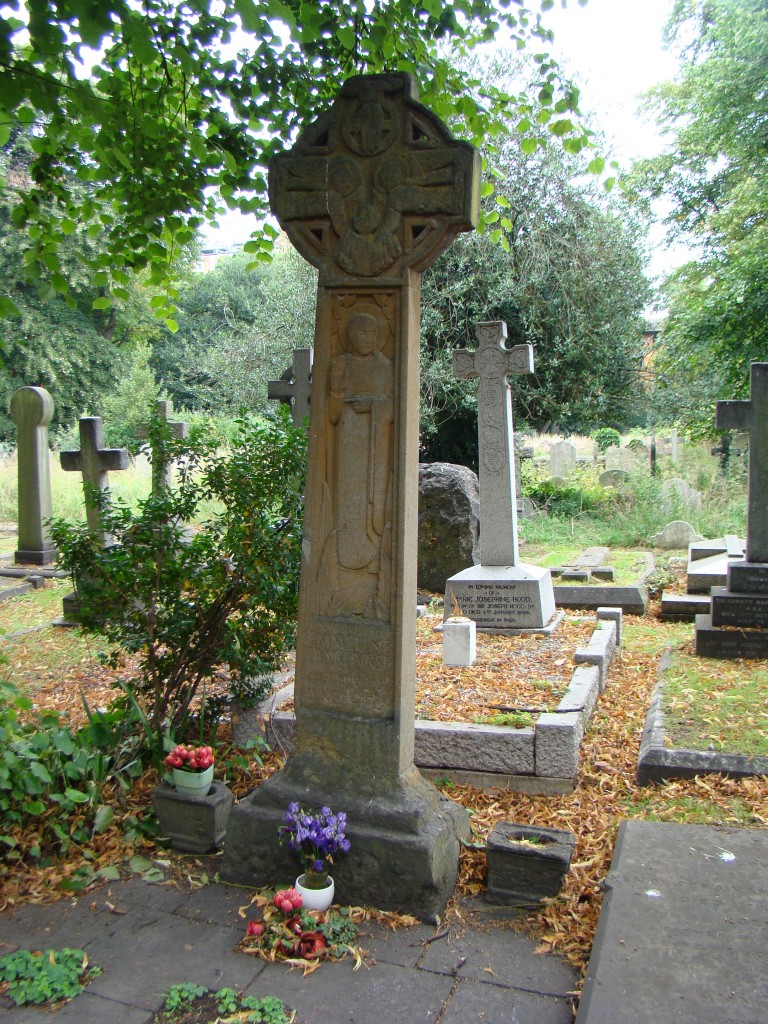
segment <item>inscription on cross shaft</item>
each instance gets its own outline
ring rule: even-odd
[[[108,488],[108,472],[127,469],[129,464],[129,455],[126,449],[106,449],[105,444],[103,422],[100,417],[82,417],[79,421],[79,429],[81,448],[77,451],[63,451],[59,454],[62,470],[82,472],[83,483],[102,492]],[[88,526],[93,532],[102,533],[98,507],[93,501],[93,496],[85,486],[85,501]]]
[[[298,348],[293,350],[292,364],[277,381],[268,381],[268,399],[279,401],[290,406],[293,423],[299,427],[309,417],[310,409],[313,353],[312,348]]]
[[[480,515],[480,564],[492,566],[516,566],[519,562],[517,526],[517,510],[511,393],[507,378],[509,374],[529,374],[533,372],[533,348],[527,344],[506,348],[507,328],[504,322],[487,322],[476,325],[478,344],[476,351],[455,350],[452,355],[454,375],[460,379],[479,378],[477,401],[478,411]]]
[[[768,363],[751,363],[750,400],[717,401],[716,424],[718,428],[741,430],[749,433],[747,533],[746,540],[746,561],[750,563],[768,563]]]

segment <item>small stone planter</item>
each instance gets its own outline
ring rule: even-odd
[[[500,822],[493,830],[487,842],[487,858],[488,876],[485,900],[495,904],[527,906],[539,903],[543,898],[555,896],[561,889],[570,865],[575,839],[573,833],[567,831],[505,822]]]
[[[164,834],[170,838],[174,849],[184,852],[203,854],[213,852],[223,844],[230,812],[234,802],[233,794],[223,782],[214,779],[207,795],[203,797],[182,795],[174,787],[163,782],[152,791],[151,800]]]

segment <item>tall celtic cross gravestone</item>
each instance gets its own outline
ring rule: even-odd
[[[47,522],[52,514],[52,509],[48,439],[48,427],[54,412],[53,399],[46,389],[28,386],[17,390],[12,397],[10,411],[17,428],[18,488],[18,549],[15,553],[15,563],[45,565],[54,561],[57,553]]]
[[[476,225],[479,208],[479,155],[471,145],[453,139],[444,125],[418,101],[415,80],[403,73],[352,78],[343,84],[332,108],[304,130],[292,150],[275,158],[270,167],[271,207],[299,252],[319,269],[295,687],[297,750],[284,769],[235,807],[229,820],[222,873],[230,880],[256,885],[290,881],[298,867],[290,852],[277,846],[276,831],[289,801],[347,811],[352,851],[334,865],[335,886],[343,902],[407,908],[421,917],[435,917],[454,888],[461,834],[466,834],[467,820],[456,804],[448,805],[414,767],[415,607],[417,550],[420,274],[457,235]]]
[[[453,353],[454,374],[460,378],[479,378],[477,401],[478,409],[480,512],[480,564],[463,570],[446,582],[446,615],[450,613],[455,598],[463,614],[474,620],[479,630],[500,632],[546,628],[555,614],[554,594],[549,570],[522,564],[519,560],[511,393],[507,378],[509,374],[533,373],[533,350],[529,344],[506,348],[507,329],[503,321],[477,324],[477,351],[457,350]]]
[[[91,531],[98,533],[106,540],[101,525],[98,505],[94,500],[96,491],[103,492],[108,488],[108,472],[128,469],[129,455],[125,449],[106,449],[105,444],[103,422],[100,417],[82,417],[79,421],[79,430],[81,446],[79,450],[66,450],[59,453],[62,470],[80,472],[83,479],[87,522]]]
[[[299,426],[309,417],[311,393],[313,348],[298,348],[293,350],[292,364],[277,381],[268,381],[268,399],[277,400],[289,406],[294,425]]]
[[[711,615],[696,615],[696,654],[708,657],[731,658],[768,658],[768,363],[751,363],[750,400],[718,401],[716,412],[717,429],[731,429],[748,432],[748,498],[745,559],[728,560],[726,587],[716,586],[711,588]]]
[[[138,438],[150,438],[152,478],[152,491],[156,495],[171,488],[172,482],[172,469],[171,462],[166,456],[161,445],[154,443],[151,436],[149,424],[139,426],[137,433]],[[154,414],[156,419],[164,424],[171,437],[181,441],[189,435],[189,425],[182,421],[172,421],[170,417],[173,411],[173,406],[170,400],[158,399],[154,406]]]

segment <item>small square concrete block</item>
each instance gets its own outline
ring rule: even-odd
[[[535,772],[537,776],[561,778],[574,778],[578,770],[579,748],[584,733],[581,712],[574,711],[569,713],[545,713],[540,716],[535,725]]]
[[[207,797],[184,797],[173,787],[163,782],[152,791],[152,803],[163,830],[170,838],[175,850],[202,854],[212,852],[223,844],[230,812],[234,802],[233,794],[224,783],[214,779]]]
[[[442,636],[443,640],[442,649],[443,663],[450,667],[469,667],[474,663],[476,656],[476,624],[473,620],[463,617],[449,617],[443,622]]]
[[[600,621],[612,621],[616,623],[616,647],[620,649],[622,641],[623,608],[615,607],[601,606],[596,609],[596,618]]]
[[[488,882],[485,897],[489,903],[536,903],[545,898],[557,895],[569,869],[575,842],[573,833],[562,830],[501,822],[493,829],[487,843]]]
[[[592,569],[592,576],[600,581],[614,583],[616,572],[615,567],[608,565],[602,565]]]

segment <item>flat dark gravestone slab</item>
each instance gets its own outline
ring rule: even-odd
[[[768,835],[765,831],[625,820],[620,827],[576,1024],[703,1024],[756,1024],[767,1019],[768,977],[765,960],[768,926],[763,895],[768,887]]]

